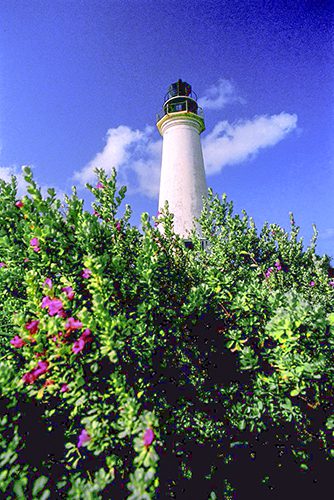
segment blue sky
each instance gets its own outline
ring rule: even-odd
[[[32,165],[37,182],[68,193],[73,183],[80,187],[79,195],[84,196],[84,182],[93,180],[93,166],[118,169],[120,182],[128,184],[127,200],[135,210],[133,220],[137,224],[141,211],[156,214],[161,147],[161,139],[155,127],[155,117],[162,104],[168,85],[180,78],[189,82],[198,95],[205,112],[206,131],[202,135],[208,185],[219,194],[226,192],[237,210],[246,209],[259,228],[265,220],[288,227],[291,210],[307,243],[312,236],[312,224],[316,223],[319,233],[318,252],[334,256],[334,55],[334,7],[331,1],[313,0],[287,1],[173,0],[74,0],[0,0],[0,177],[7,178],[12,173],[20,175],[22,165]]]

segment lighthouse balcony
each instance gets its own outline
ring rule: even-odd
[[[178,114],[191,113],[196,115],[204,119],[203,108],[199,107],[196,101],[192,99],[188,98],[184,99],[176,98],[178,99],[172,98],[164,104],[163,108],[157,115],[157,122],[167,115],[173,115]]]

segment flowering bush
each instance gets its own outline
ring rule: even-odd
[[[234,487],[242,499],[244,485],[239,476],[241,466],[254,475],[245,455],[256,465],[257,476],[252,488],[268,496],[272,488],[284,487],[275,470],[297,468],[320,475],[314,458],[320,449],[324,467],[333,453],[333,370],[334,288],[328,277],[328,258],[315,255],[315,239],[305,251],[292,217],[290,234],[276,225],[265,225],[259,235],[247,214],[233,215],[233,205],[210,194],[200,221],[207,244],[205,250],[199,237],[192,235],[193,249],[186,248],[182,239],[173,233],[173,218],[167,209],[153,222],[143,213],[141,230],[130,225],[130,207],[120,212],[126,189],[116,190],[115,173],[110,179],[100,170],[96,187],[87,186],[95,198],[91,213],[85,210],[74,189],[63,205],[51,188],[44,199],[28,168],[24,170],[29,193],[18,201],[15,178],[10,184],[0,181],[0,291],[2,307],[0,317],[1,451],[0,491],[6,498],[13,493],[19,498],[174,498],[195,489],[195,498],[232,498]],[[268,460],[267,450],[278,452]]]

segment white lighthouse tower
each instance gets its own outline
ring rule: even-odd
[[[201,144],[200,135],[205,129],[202,109],[197,105],[197,96],[193,93],[190,84],[179,80],[175,83],[171,84],[165,97],[162,112],[158,115],[157,126],[163,140],[159,203],[159,211],[163,208],[167,200],[170,212],[174,214],[174,231],[187,240],[189,233],[194,227],[199,231],[198,226],[194,223],[194,219],[200,216],[203,204],[202,200],[207,194],[207,188]]]

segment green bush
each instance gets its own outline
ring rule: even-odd
[[[0,180],[0,292],[2,308],[0,315],[0,363],[1,405],[0,490],[5,498],[60,498],[77,499],[118,498],[140,499],[189,497],[195,487],[195,498],[233,498],[233,489],[242,495],[243,481],[240,472],[249,458],[256,464],[258,489],[268,495],[281,464],[297,464],[301,471],[315,470],[315,456],[322,456],[324,467],[334,452],[333,380],[334,282],[328,278],[329,258],[316,256],[315,239],[305,251],[292,216],[290,233],[275,224],[265,226],[259,234],[247,214],[234,215],[232,204],[210,193],[200,221],[206,245],[193,233],[191,250],[173,231],[173,218],[167,209],[152,221],[143,213],[141,230],[130,225],[131,208],[120,211],[126,189],[117,190],[115,173],[109,178],[99,170],[97,187],[87,186],[94,196],[93,214],[85,210],[75,191],[62,203],[51,188],[44,198],[28,169],[24,170],[29,194],[18,200],[15,178],[8,184]]]

